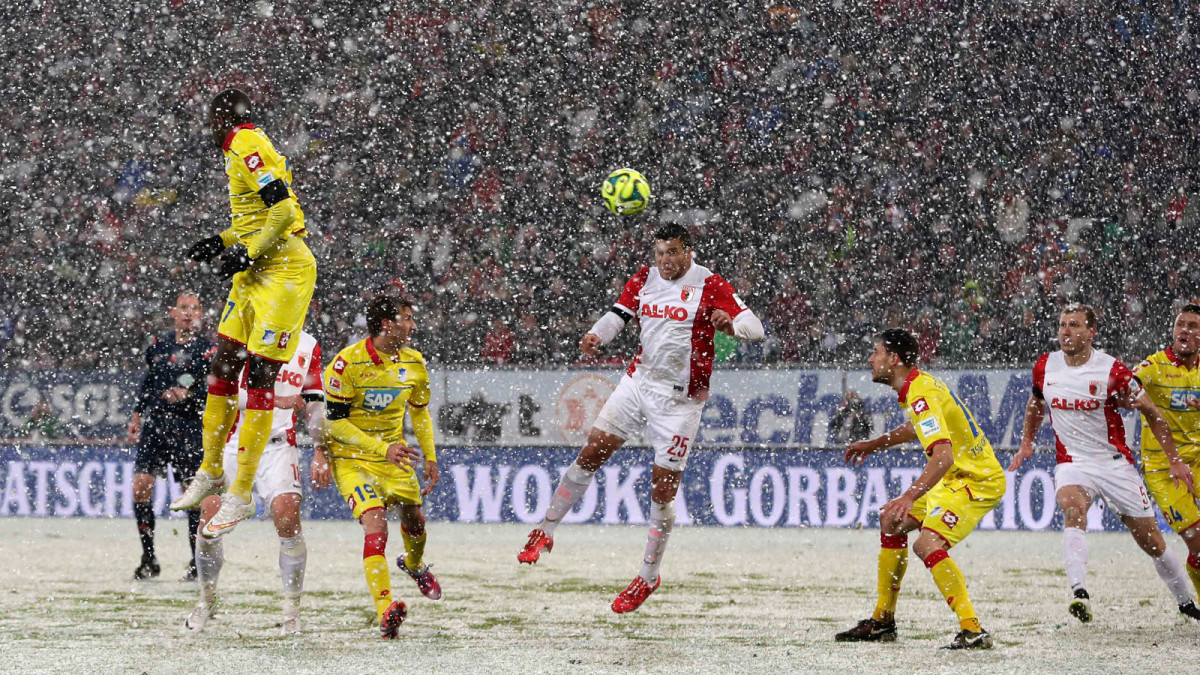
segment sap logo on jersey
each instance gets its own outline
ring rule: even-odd
[[[1077,399],[1073,400],[1055,397],[1051,399],[1050,407],[1054,409],[1072,411],[1091,411],[1099,409],[1102,403],[1097,399]]]
[[[372,389],[364,393],[363,403],[363,407],[369,410],[377,411],[386,409],[397,397],[402,389],[397,388],[392,389]]]
[[[652,318],[662,318],[679,321],[683,321],[687,320],[689,315],[687,309],[680,307],[649,305],[643,305],[641,309],[641,316]]]
[[[1189,404],[1197,400],[1200,395],[1200,390],[1192,389],[1172,389],[1170,397],[1170,408],[1173,410],[1187,410],[1191,409]]]

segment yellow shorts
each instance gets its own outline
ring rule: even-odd
[[[218,329],[220,335],[244,345],[250,353],[271,360],[286,363],[294,355],[314,291],[316,279],[316,265],[311,253],[301,240],[293,238],[290,247],[296,248],[293,261],[269,263],[264,269],[247,270],[233,275],[232,287],[222,313]]]
[[[332,468],[333,477],[339,491],[350,508],[355,519],[359,519],[364,512],[377,508],[385,508],[394,504],[421,505],[420,483],[413,471],[399,468],[387,461],[370,461],[334,458]]]
[[[964,483],[959,482],[951,484],[940,483],[916,501],[908,516],[921,523],[921,529],[935,532],[952,546],[956,545],[964,539],[977,527],[981,520],[999,504],[1004,491],[1004,482],[1000,483],[998,492],[994,486],[974,488]],[[996,497],[980,497],[981,492]]]
[[[1195,497],[1182,485],[1176,487],[1167,468],[1155,470],[1145,470],[1144,477],[1147,489],[1157,504],[1165,519],[1175,532],[1182,532],[1200,522],[1200,512]],[[1194,474],[1200,473],[1200,461],[1188,462]]]

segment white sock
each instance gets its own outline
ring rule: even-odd
[[[304,536],[302,532],[290,538],[280,537],[279,565],[285,597],[299,597],[303,589],[307,552]]]
[[[643,565],[639,573],[640,577],[649,584],[653,584],[659,575],[663,553],[665,552],[667,542],[675,521],[676,511],[673,503],[663,504],[652,502],[650,510],[647,542]]]
[[[209,539],[202,536],[197,536],[195,559],[201,590],[201,602],[207,605],[212,605],[215,601],[216,590],[219,574],[224,563],[223,543],[221,539]]]
[[[1189,578],[1185,572],[1179,559],[1169,547],[1161,556],[1152,559],[1158,574],[1165,583],[1179,605],[1186,604],[1192,600],[1189,589],[1190,583]]]
[[[1084,530],[1073,527],[1066,527],[1063,531],[1063,552],[1066,575],[1072,591],[1085,588],[1085,581],[1086,567],[1088,560],[1088,552]]]
[[[559,485],[554,492],[551,502],[544,517],[541,527],[549,537],[553,537],[554,531],[563,518],[573,507],[584,494],[594,478],[595,471],[587,471],[580,467],[577,463],[573,463],[566,471]]]

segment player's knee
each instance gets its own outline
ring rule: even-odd
[[[140,473],[135,475],[132,491],[134,502],[146,502],[151,501],[155,482],[155,478],[153,474],[144,474]]]
[[[422,511],[418,508],[408,509],[403,512],[401,524],[404,532],[412,536],[419,536],[424,533],[426,521]]]
[[[249,366],[247,374],[247,389],[273,389],[280,367],[280,363],[252,355],[249,359]]]

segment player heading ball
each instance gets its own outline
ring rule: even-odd
[[[645,433],[655,452],[648,538],[643,564],[637,576],[613,601],[612,610],[617,613],[634,612],[659,586],[662,557],[675,520],[674,501],[707,398],[714,357],[713,335],[716,329],[743,341],[760,341],[765,333],[762,324],[721,276],[694,262],[691,236],[683,226],[668,224],[654,232],[654,267],[642,267],[627,283],[619,299],[580,341],[583,354],[594,357],[636,316],[640,329],[640,348],[617,387],[600,412],[575,463],[567,469],[538,528],[531,533],[517,560],[522,563],[536,563],[542,551],[553,550],[555,528],[586,491],[596,472],[625,441]]]

